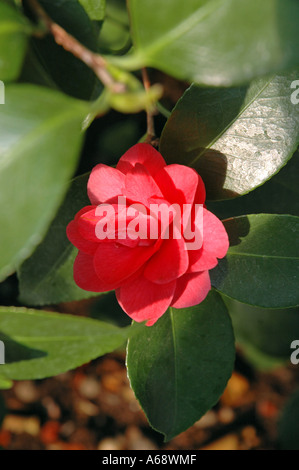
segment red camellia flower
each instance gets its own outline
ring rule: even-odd
[[[115,289],[118,302],[124,311],[137,322],[147,321],[148,326],[153,325],[165,312],[169,306],[180,308],[193,306],[203,301],[211,288],[209,270],[215,267],[218,262],[217,258],[224,258],[228,249],[228,236],[221,221],[205,208],[205,188],[202,180],[195,170],[185,166],[176,164],[167,165],[160,153],[148,144],[136,144],[123,155],[115,168],[99,163],[91,172],[87,189],[91,205],[83,208],[67,226],[67,235],[72,244],[77,247],[79,251],[74,264],[74,278],[77,285],[83,289],[95,292],[103,292]]]

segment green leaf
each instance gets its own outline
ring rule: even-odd
[[[16,270],[21,263],[26,259],[41,240],[59,205],[67,189],[67,184],[74,171],[82,142],[82,123],[89,110],[86,104],[67,97],[57,92],[43,88],[27,85],[12,85],[6,89],[6,105],[0,107],[0,189],[0,223],[1,227],[0,260],[0,279],[4,278]]]
[[[289,359],[292,352],[290,348],[291,343],[295,338],[299,337],[299,308],[277,309],[269,309],[253,307],[253,306],[241,303],[223,296],[223,299],[231,316],[236,339],[240,343],[251,344],[261,352],[276,358]]]
[[[189,0],[185,2],[178,0],[167,0],[162,2],[158,0],[129,0],[129,7],[133,40],[135,48],[133,55],[124,59],[128,67],[152,66],[178,78],[212,86],[229,86],[247,82],[258,76],[289,69],[299,64],[298,52],[299,46],[299,38],[297,30],[299,15],[299,3],[293,0],[250,0]]]
[[[212,199],[224,199],[244,194],[261,185],[284,166],[294,153],[299,143],[299,107],[291,103],[291,83],[297,76],[295,72],[287,75],[266,79],[260,79],[253,82],[249,88],[208,89],[192,85],[177,104],[166,124],[161,137],[160,150],[169,163],[179,163],[192,166],[200,173],[207,187],[207,198]]]
[[[66,231],[67,224],[72,220],[77,212],[85,206],[90,204],[87,194],[87,184],[89,173],[73,179],[65,199],[49,229],[46,236],[41,244],[37,248],[31,257],[24,262],[20,268],[18,273],[19,281],[20,302],[24,304],[35,306],[40,305],[49,305],[64,302],[79,300],[100,294],[85,291],[79,288],[75,283],[73,277],[73,263],[78,251],[75,247],[73,247],[67,238]]]
[[[212,291],[204,302],[197,306],[179,310],[170,308],[154,326],[141,328],[129,341],[128,346],[127,363],[129,378],[133,389],[152,426],[157,430],[165,435],[166,441],[187,429],[218,401],[232,372],[234,361],[234,341],[232,327],[224,304],[219,295]]]
[[[104,19],[105,13],[106,4],[106,0],[79,0],[80,3],[88,14],[91,19],[99,21]]]
[[[12,388],[13,384],[13,382],[11,380],[4,378],[0,376],[0,390],[4,390]]]
[[[1,366],[1,376],[8,379],[16,380],[39,379],[56,375],[79,366],[122,346],[128,337],[130,328],[118,328],[110,324],[87,318],[49,312],[37,311],[23,308],[5,307],[0,307],[0,339],[5,343],[6,363]]]
[[[278,440],[279,446],[281,450],[299,450],[299,390],[297,389],[291,396],[288,400],[284,407],[282,414],[280,417],[278,425]]]
[[[298,184],[299,164],[299,154],[297,151],[287,164],[275,175],[268,181],[245,196],[224,201],[208,202],[207,206],[210,211],[217,215],[220,219],[247,214],[260,213],[289,214],[299,216],[299,188]]]
[[[265,353],[256,347],[251,343],[242,340],[242,343],[238,344],[241,346],[241,351],[239,351],[245,358],[247,362],[251,364],[252,367],[258,371],[264,372],[268,372],[279,367],[283,367],[286,366],[286,358],[277,357],[275,356],[269,355]]]
[[[34,38],[32,41],[32,50],[44,71],[55,83],[60,90],[76,98],[88,100],[96,96],[100,93],[102,86],[92,70],[72,54],[56,43],[51,35],[47,35],[42,38]],[[95,23],[91,21],[85,10],[77,0],[70,0],[66,1],[58,0],[40,0],[40,2],[51,18],[72,35],[81,43],[92,51],[97,52],[97,45],[98,27]]]
[[[2,2],[0,5],[0,79],[4,81],[8,81],[16,79],[19,74],[25,54],[27,46],[27,37],[31,30],[29,23],[26,19],[13,8],[7,4]]]
[[[222,293],[241,302],[266,308],[285,308],[299,305],[299,292],[298,288],[299,274],[299,218],[294,216],[282,215],[258,214],[238,217],[226,220],[224,224],[230,238],[230,246],[226,258],[220,260],[216,268],[210,271],[212,284]]]
[[[102,53],[111,54],[124,52],[128,50],[131,45],[130,29],[128,12],[126,7],[126,3],[122,0],[109,0],[106,7],[105,19],[101,28],[99,39],[99,48]]]

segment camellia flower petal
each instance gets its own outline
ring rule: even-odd
[[[147,143],[134,145],[122,156],[115,169],[101,163],[92,170],[88,183],[88,194],[92,204],[82,209],[69,224],[67,228],[67,235],[72,244],[78,248],[79,252],[74,264],[74,278],[79,287],[88,291],[101,292],[115,289],[118,302],[125,312],[133,319],[138,322],[146,321],[146,326],[151,326],[164,314],[168,307],[185,308],[198,304],[204,300],[211,288],[209,272],[227,252],[229,244],[228,237],[222,222],[204,206],[206,193],[203,181],[194,169],[178,164],[167,165],[160,153]]]
[[[122,194],[125,181],[125,177],[123,173],[116,169],[103,164],[98,164],[92,171],[88,182],[87,189],[89,198],[92,203],[97,205],[104,202],[109,201],[118,196]]]
[[[160,318],[170,305],[176,288],[176,280],[163,285],[163,287],[146,279],[141,273],[140,276],[126,283],[116,290],[117,299],[120,305],[127,314],[133,319],[138,322],[147,321],[147,325],[151,326]]]
[[[175,308],[184,308],[193,306],[198,304],[202,302],[206,297],[211,288],[210,278],[208,271],[203,271],[196,273],[188,273],[183,276],[177,280],[176,289],[172,301],[171,306]]]
[[[130,148],[120,159],[116,167],[120,171],[125,174],[126,174],[130,171],[135,167],[137,163],[141,164],[153,177],[164,167],[167,165],[161,154],[150,145],[144,144],[137,144]]]

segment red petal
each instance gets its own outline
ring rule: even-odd
[[[142,164],[153,177],[161,168],[163,168],[166,164],[161,154],[150,145],[145,143],[139,143],[130,148],[120,159],[116,167],[119,170],[123,173],[126,174],[133,169],[136,163]]]
[[[89,205],[84,207],[76,213],[74,220],[77,221],[84,213],[88,212],[93,209],[96,209],[96,206],[94,205]]]
[[[171,204],[176,203],[181,205],[186,204],[193,204],[199,183],[201,179],[194,169],[181,165],[173,164],[165,167],[154,177],[161,190],[166,200],[168,200]]]
[[[218,262],[217,258],[223,258],[226,254],[229,247],[229,241],[228,236],[223,224],[216,216],[203,207],[203,247],[199,250],[189,250],[189,258],[190,260],[189,271],[194,272],[212,269],[212,268],[216,266]]]
[[[128,207],[105,203],[97,206],[94,210],[93,205],[91,210],[83,213],[78,219],[77,224],[79,232],[84,239],[96,242],[107,242],[116,241],[121,244],[125,245],[129,247],[154,245],[155,241],[150,239],[150,229],[152,224],[157,222],[153,217],[138,211],[139,205],[136,204]]]
[[[93,260],[93,256],[87,254],[79,251],[74,263],[74,279],[76,283],[80,288],[88,291],[97,292],[105,292],[111,290],[112,288],[111,286],[99,279],[94,269]]]
[[[78,229],[77,221],[73,220],[68,225],[66,229],[66,233],[69,240],[74,246],[85,253],[94,254],[96,250],[98,247],[98,243],[94,242],[84,239]]]
[[[138,163],[132,169],[128,171],[125,177],[125,186],[124,195],[128,198],[135,202],[138,202],[146,206],[150,205],[149,204],[149,199],[153,197],[163,197],[160,189],[153,178],[145,167]]]
[[[184,240],[179,231],[174,228],[174,235],[180,238],[175,239],[163,240],[162,244],[158,251],[148,262],[143,275],[149,280],[158,284],[164,284],[174,280],[181,276],[187,271],[189,263],[189,259]]]
[[[80,215],[81,216],[77,218],[77,226],[81,236],[88,240],[98,243],[99,243],[99,239],[96,235],[96,226],[99,221],[100,221],[100,217],[96,215],[96,208],[94,208],[89,211],[87,211]]]
[[[112,241],[108,243],[102,243],[99,245],[94,257],[94,264],[97,275],[103,280],[110,284],[120,285],[125,280],[137,271],[152,255],[157,249],[156,244],[149,247],[138,247],[132,248]]]
[[[148,319],[147,326],[153,325],[165,312],[169,306],[171,302],[175,288],[176,280],[166,284],[162,287],[147,280],[142,275],[132,280],[131,280],[116,290],[117,299],[120,305],[127,314],[133,319],[139,323]]]
[[[196,204],[204,204],[206,197],[206,191],[204,183],[200,175],[198,175],[198,184],[194,200],[195,205]]]
[[[210,278],[208,271],[203,271],[198,273],[189,273],[185,274],[177,280],[176,288],[171,306],[175,308],[185,308],[193,306],[198,304],[202,302],[206,297],[211,288]]]
[[[83,237],[89,240],[97,242],[108,239],[113,240],[117,239],[117,220],[127,210],[121,206],[119,208],[117,204],[104,203],[97,206],[90,206],[92,209],[81,214],[77,219],[78,229]]]
[[[122,194],[125,178],[122,172],[114,168],[108,166],[104,164],[97,164],[93,169],[90,175],[87,186],[88,197],[92,203],[97,205],[104,202],[108,201]]]

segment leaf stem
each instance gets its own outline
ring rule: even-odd
[[[53,21],[42,7],[37,0],[28,0],[31,8],[39,19],[53,36],[56,43],[60,45],[65,49],[83,62],[94,71],[96,75],[107,88],[114,93],[122,93],[126,91],[126,87],[125,84],[117,81],[113,78],[107,69],[108,63],[101,55],[93,52],[80,43],[80,42],[64,30],[63,28]]]
[[[145,142],[150,144],[154,146],[154,147],[158,146],[158,140],[156,137],[154,125],[154,115],[156,111],[151,107],[147,107],[146,111],[147,119],[147,136],[145,140]],[[151,87],[151,85],[148,74],[147,70],[144,66],[142,69],[142,78],[145,91],[148,93]]]

